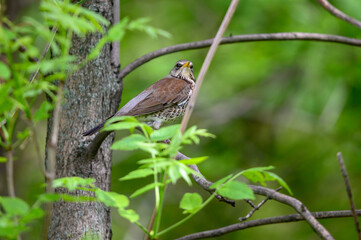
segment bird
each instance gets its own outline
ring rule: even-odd
[[[168,75],[154,83],[124,105],[120,110],[103,122],[95,127],[83,133],[83,136],[91,136],[100,130],[108,119],[119,116],[134,116],[141,122],[145,123],[154,129],[158,130],[163,123],[172,121],[183,115],[195,86],[195,80],[193,72],[193,62],[186,60],[178,60]]]

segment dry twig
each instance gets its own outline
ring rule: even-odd
[[[336,154],[338,155],[337,156],[342,174],[344,179],[345,184],[348,197],[350,203],[351,211],[352,211],[356,229],[358,237],[359,240],[361,240],[361,235],[360,228],[357,216],[353,199],[352,194],[350,183],[345,165],[343,159],[341,152],[340,152]]]
[[[260,219],[238,223],[227,226],[221,228],[204,231],[187,235],[177,239],[178,240],[190,240],[201,239],[220,236],[233,232],[249,228],[267,225],[281,223],[304,221],[305,219],[299,214],[292,214],[288,215],[273,217]],[[314,212],[310,213],[317,219],[337,218],[348,217],[352,217],[352,212],[344,210],[345,211],[332,211]],[[361,217],[361,210],[356,210],[357,215]]]
[[[268,195],[264,200],[262,200],[256,207],[250,200],[249,202],[253,208],[252,209],[246,216],[242,217],[241,217],[237,220],[241,221],[244,221],[250,218],[255,212],[256,211],[260,209],[260,207],[262,207],[267,201],[271,199]],[[274,191],[280,191],[282,188],[283,187],[279,187]]]
[[[14,174],[13,167],[13,151],[11,150],[7,150],[6,155],[7,155],[6,170],[6,180],[7,184],[8,194],[10,197],[14,197],[16,196],[15,194],[14,179],[13,172]]]
[[[231,20],[239,2],[239,0],[233,0],[229,6],[226,14],[222,21],[221,25],[218,30],[205,59],[202,66],[196,82],[195,88],[191,96],[181,123],[180,129],[181,133],[184,133],[191,115],[201,86],[206,73],[207,73],[208,69],[217,49],[226,30]]]
[[[330,13],[338,18],[347,22],[361,29],[361,23],[360,21],[349,16],[344,13],[335,7],[326,0],[318,0],[318,1],[322,6],[325,9]]]
[[[269,41],[277,41],[288,40],[292,41],[303,40],[313,41],[330,42],[361,47],[361,39],[347,37],[336,35],[315,33],[295,32],[284,32],[282,33],[268,33],[250,34],[238,35],[227,37],[222,38],[220,44],[228,44],[242,42]],[[158,57],[172,53],[186,50],[197,49],[208,47],[213,43],[213,39],[203,40],[175,45],[168,47],[162,48],[155,51],[149,53],[135,60],[126,66],[121,70],[119,74],[119,78],[122,79],[135,69],[147,62]]]

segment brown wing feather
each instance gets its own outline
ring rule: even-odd
[[[145,92],[147,93],[145,98],[144,98],[136,104],[135,104],[133,108],[128,111],[125,115],[137,116],[141,115],[148,114],[159,111],[173,105],[180,103],[184,101],[189,97],[189,93],[192,89],[192,84],[184,80],[170,77],[166,77],[158,81],[143,91],[141,94]]]

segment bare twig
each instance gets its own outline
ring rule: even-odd
[[[42,61],[45,57],[48,52],[57,32],[58,28],[59,27],[55,26],[52,28],[52,32],[53,34],[51,38],[50,42],[47,43],[44,48],[42,52],[41,59],[40,61]],[[34,73],[30,75],[29,80],[29,81],[31,84],[36,77],[40,69],[40,67],[38,67]],[[37,62],[40,60],[35,61]]]
[[[63,95],[64,81],[60,79],[59,83],[56,101],[55,108],[53,114],[53,119],[51,131],[51,136],[48,145],[48,165],[46,171],[49,176],[46,182],[47,183],[46,188],[46,193],[53,193],[54,191],[52,184],[55,178],[56,170],[56,153],[58,138],[60,115],[62,99]],[[43,240],[48,239],[48,231],[50,223],[50,216],[52,209],[52,203],[47,203],[45,206],[45,212],[46,212],[44,220],[43,231]]]
[[[191,234],[177,239],[178,240],[190,240],[201,239],[220,236],[236,231],[254,227],[272,224],[292,222],[301,221],[305,220],[302,215],[298,214],[292,214],[288,215],[273,217],[260,219],[238,223],[224,227],[220,228]],[[345,211],[334,211],[312,212],[311,214],[317,219],[335,218],[352,217],[352,212],[344,210]],[[356,210],[357,215],[361,217],[361,210]]]
[[[293,32],[285,32],[283,33],[269,33],[251,34],[237,35],[229,37],[225,37],[221,40],[220,44],[228,44],[242,42],[267,41],[292,40],[305,40],[327,42],[331,42],[360,47],[361,45],[361,39],[352,38],[336,35],[325,34],[315,33]],[[187,50],[204,48],[209,46],[213,43],[213,39],[207,39],[207,40],[185,43],[159,49],[142,56],[126,66],[120,71],[119,78],[122,79],[135,69],[147,62],[158,57],[172,53]]]
[[[324,8],[333,15],[340,19],[345,21],[361,29],[361,22],[358,20],[351,17],[350,17],[335,7],[326,0],[318,0],[318,1],[323,7]]]
[[[256,208],[257,207],[251,200],[247,199],[244,200],[244,201],[249,204],[252,208]]]
[[[63,94],[64,82],[63,80],[60,80],[59,83],[56,101],[55,108],[53,114],[53,120],[51,134],[48,150],[49,150],[49,165],[47,171],[52,177],[50,180],[50,185],[51,185],[53,178],[54,180],[56,165],[56,150],[57,146],[59,129],[60,117],[61,106]],[[53,190],[48,189],[51,191]]]
[[[115,70],[116,69],[118,70],[120,66],[120,41],[116,41],[112,43],[111,62],[111,63]],[[113,25],[119,23],[120,19],[120,0],[114,0],[113,3]]]
[[[204,61],[197,79],[196,83],[195,88],[187,106],[184,116],[181,123],[180,129],[181,133],[184,133],[191,115],[201,86],[206,73],[207,73],[208,69],[217,49],[226,30],[231,20],[239,2],[239,0],[232,0],[229,6],[226,14],[219,28],[210,48]]]
[[[7,150],[6,155],[7,155],[6,170],[6,180],[7,184],[8,194],[10,197],[15,197],[14,177],[13,174],[14,173],[13,168],[13,151],[11,150]]]
[[[348,175],[343,159],[341,152],[339,152],[338,151],[337,156],[342,174],[344,179],[345,184],[348,197],[350,203],[351,211],[352,211],[356,229],[358,235],[358,239],[361,240],[361,235],[360,228],[356,212],[355,207],[354,201],[353,200],[351,188],[349,180]]]
[[[268,195],[264,200],[263,200],[256,206],[252,205],[254,206],[250,212],[245,216],[243,217],[241,217],[237,220],[241,221],[244,221],[250,218],[255,212],[256,211],[260,209],[260,207],[264,205],[267,201],[271,199]],[[278,187],[275,191],[278,191],[282,189],[282,187]]]
[[[301,214],[313,229],[322,239],[326,239],[329,240],[334,239],[331,235],[316,219],[310,212],[302,202],[297,199],[294,198],[267,188],[259,186],[249,185],[249,186],[253,191],[256,194],[267,196],[268,196],[277,201],[283,203],[292,207],[300,214]]]

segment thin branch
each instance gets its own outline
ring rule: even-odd
[[[190,234],[177,239],[178,240],[190,240],[201,239],[220,236],[236,231],[243,230],[243,229],[272,224],[292,222],[302,221],[306,220],[299,214],[291,214],[287,215],[274,217],[260,219],[239,223],[216,229]],[[337,218],[348,217],[352,217],[352,212],[344,210],[345,211],[332,211],[314,212],[310,213],[317,219]],[[357,215],[361,217],[361,210],[356,210]]]
[[[228,44],[242,42],[267,41],[292,40],[305,40],[327,42],[331,42],[360,47],[361,45],[361,39],[352,38],[336,35],[325,34],[315,33],[293,32],[286,32],[282,33],[270,33],[250,34],[238,35],[227,37],[222,38],[220,44]],[[135,60],[129,64],[120,71],[119,78],[122,79],[135,69],[147,62],[158,57],[172,53],[186,50],[197,49],[208,47],[213,43],[213,39],[208,39],[206,40],[198,41],[180,44],[167,47],[151,52]]]
[[[181,133],[184,133],[191,115],[201,86],[204,78],[207,72],[212,60],[224,34],[231,20],[239,2],[239,0],[232,0],[229,6],[226,14],[219,28],[210,48],[204,61],[197,79],[196,83],[195,88],[187,106],[184,116],[181,123],[180,129]]]
[[[16,196],[15,194],[14,179],[13,172],[14,174],[13,167],[13,151],[11,150],[7,150],[6,155],[7,155],[6,170],[6,180],[7,184],[8,194],[10,197],[14,197]]]
[[[50,40],[51,41],[47,43],[44,48],[41,55],[41,60],[39,61],[42,61],[45,57],[48,52],[57,32],[58,28],[59,27],[55,26],[52,28],[52,32],[53,34]],[[40,69],[40,67],[38,67],[34,73],[30,75],[29,79],[30,85],[36,77]],[[37,62],[39,62],[38,58],[36,61]]]
[[[277,192],[277,191],[263,187],[259,186],[249,185],[249,186],[253,191],[256,194],[260,195],[267,196],[277,201],[288,205],[292,207],[304,217],[305,219],[318,235],[324,239],[331,240],[329,239],[334,239],[326,229],[312,216],[307,208],[299,200],[289,196]],[[196,165],[192,165],[191,168],[200,174],[199,176],[193,176],[194,180],[203,188],[209,192],[209,187],[212,183],[203,177],[200,172]],[[178,153],[176,159],[187,159],[187,156]]]
[[[339,152],[338,151],[337,156],[342,174],[344,179],[345,184],[348,197],[350,203],[351,211],[352,211],[356,229],[358,237],[359,240],[361,240],[361,233],[359,224],[355,208],[355,205],[353,200],[351,188],[348,175],[343,159],[341,152]]]
[[[51,134],[48,150],[49,150],[49,165],[47,171],[53,178],[50,179],[50,185],[55,175],[56,163],[56,151],[58,140],[60,117],[61,106],[63,94],[64,82],[63,80],[60,80],[59,83],[56,101],[55,108],[53,114],[53,121],[52,125]]]
[[[256,194],[267,196],[268,196],[277,201],[283,203],[292,207],[300,214],[301,214],[313,229],[322,239],[326,239],[329,240],[334,239],[331,235],[316,219],[310,212],[302,202],[297,199],[294,198],[267,188],[259,186],[249,185],[249,186],[253,191]]]
[[[250,212],[245,216],[243,217],[241,217],[237,220],[241,221],[244,221],[248,219],[258,210],[269,200],[272,199],[268,196],[263,200],[256,206],[252,205],[254,206]],[[279,187],[274,191],[280,191],[282,188],[283,187]]]
[[[60,118],[61,105],[62,101],[64,84],[64,80],[60,80],[59,83],[56,101],[55,108],[53,114],[53,119],[50,139],[48,143],[48,165],[46,171],[48,173],[49,177],[46,182],[47,183],[46,188],[46,193],[53,193],[54,191],[52,184],[55,178],[56,174],[56,153],[58,138]],[[44,240],[48,238],[48,231],[50,224],[50,216],[52,209],[52,204],[48,202],[45,206],[45,215],[43,227],[43,231],[42,235]]]
[[[322,6],[324,8],[330,13],[338,18],[347,22],[361,29],[361,23],[360,21],[349,16],[344,13],[335,7],[326,0],[318,0],[318,1]]]
[[[111,63],[114,68],[115,69],[119,70],[120,64],[120,41],[116,41],[112,43],[111,62]],[[117,24],[120,20],[120,0],[113,0],[113,25]]]

